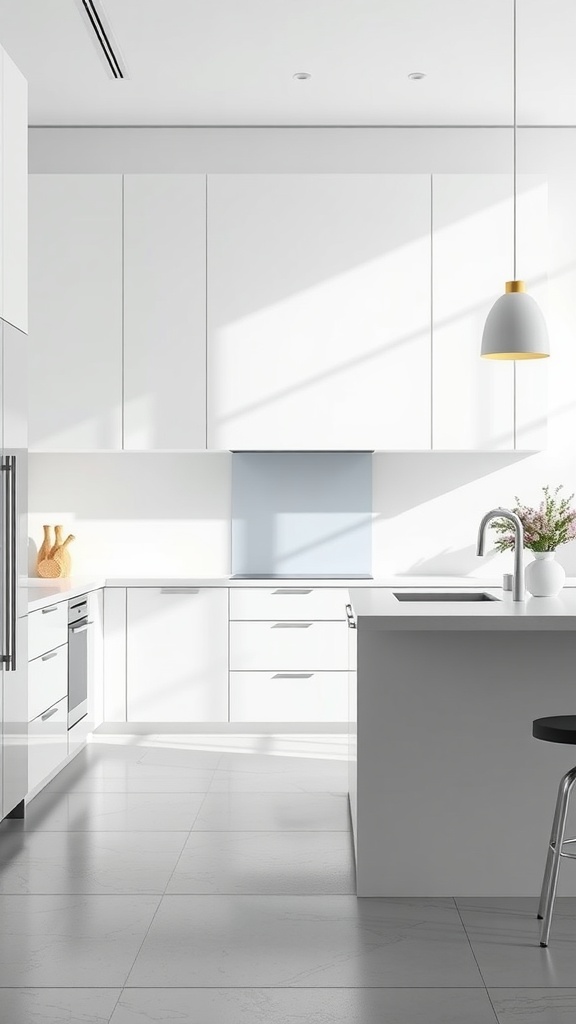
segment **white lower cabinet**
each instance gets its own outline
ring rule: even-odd
[[[335,671],[347,669],[347,628],[345,622],[312,622],[283,620],[276,622],[263,622],[247,621],[230,623],[230,667],[232,671]]]
[[[128,588],[126,626],[126,654],[127,722],[220,722],[228,720],[228,588]]]
[[[230,672],[230,718],[236,722],[340,722],[347,720],[347,701],[348,673],[343,671],[337,672],[300,672],[280,671],[275,673],[265,672]]]
[[[29,720],[34,720],[47,709],[53,706],[62,699],[67,697],[68,685],[68,646],[66,644],[54,650],[50,651],[29,662],[28,671],[28,696]]]
[[[344,589],[281,586],[274,588],[240,588],[230,590],[230,620],[337,620],[344,621],[346,617],[345,607],[348,600],[348,592]]]
[[[28,617],[28,655],[30,661],[42,655],[68,643],[68,601],[62,601],[30,613]]]
[[[347,590],[303,587],[239,588],[230,591],[230,721],[235,722],[342,722],[347,720],[348,630],[345,615]]]
[[[67,755],[72,755],[80,748],[85,745],[88,735],[93,731],[94,723],[89,713],[74,726],[68,730],[67,737]]]
[[[42,782],[66,759],[68,752],[67,723],[67,698],[65,697],[29,723],[28,732],[28,788],[29,792],[36,788]]]

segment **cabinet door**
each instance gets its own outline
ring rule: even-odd
[[[68,754],[67,723],[67,699],[65,698],[30,723],[29,730],[28,763],[28,792],[32,791],[44,781],[66,758]]]
[[[58,702],[67,697],[68,689],[68,644],[51,651],[31,661],[28,666],[28,720],[32,721]]]
[[[208,178],[208,447],[236,449],[313,449],[428,448],[430,444],[430,177],[418,175],[215,175]]]
[[[512,184],[510,175],[463,174],[433,176],[433,448],[438,449],[471,449],[504,450],[514,448],[514,367],[512,362],[484,360],[479,356],[485,320],[492,305],[503,292],[505,281],[512,278]]]
[[[228,721],[228,589],[146,588],[130,588],[128,592],[127,615],[127,720],[134,722],[173,722]]]
[[[128,449],[206,449],[206,182],[205,175],[169,175],[126,175],[124,182],[124,447]]]
[[[120,175],[59,174],[30,176],[30,332],[29,415],[30,447],[39,450],[114,450],[122,447],[122,183]]]
[[[0,149],[1,157],[1,240],[2,256],[0,317],[25,333],[28,329],[28,160],[27,156],[28,116],[27,82],[8,55],[2,50],[0,54],[1,76],[1,113],[2,136]]]
[[[230,621],[230,666],[232,671],[309,671],[346,671],[348,662],[348,645],[347,626],[345,622],[322,621],[313,622],[281,620],[277,622],[251,621]]]
[[[91,623],[88,635],[88,722],[90,731],[100,725],[104,719],[104,639],[103,632],[104,590],[99,590],[88,594],[88,617]]]
[[[347,722],[347,705],[348,673],[343,671],[337,672],[232,672],[230,676],[230,718],[232,722]]]

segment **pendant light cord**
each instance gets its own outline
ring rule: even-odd
[[[516,24],[517,10],[517,0],[513,0],[513,276],[515,281],[517,276],[517,28]]]

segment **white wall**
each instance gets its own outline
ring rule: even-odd
[[[576,453],[565,450],[533,454],[453,453],[375,454],[374,461],[373,575],[378,576],[398,573],[472,575],[492,576],[512,571],[512,554],[499,555],[492,551],[481,561],[475,553],[478,524],[484,512],[499,505],[510,506],[516,494],[528,504],[539,503],[541,485],[564,483],[570,492],[576,488]],[[559,559],[569,575],[576,576],[576,542],[559,549]]]
[[[377,454],[374,458],[374,506],[373,575],[395,572],[463,573],[509,569],[510,555],[480,563],[473,552],[479,518],[489,506],[512,503],[515,493],[528,502],[537,501],[542,484],[564,483],[571,492],[576,486],[576,129],[519,129],[518,171],[544,173],[548,179],[550,228],[547,309],[552,355],[548,365],[525,365],[517,371],[529,376],[535,393],[548,388],[548,449],[538,454],[435,453]],[[349,172],[506,172],[511,170],[512,132],[507,128],[425,129],[398,128],[308,129],[110,128],[40,129],[30,131],[30,169],[37,172]],[[114,574],[163,572],[178,575],[229,572],[228,461],[224,455],[123,455],[31,457],[31,511],[37,540],[44,517],[60,518],[78,530],[75,570]],[[576,543],[560,551],[560,559],[572,575],[576,575]],[[183,483],[182,465],[193,469]],[[158,473],[162,475],[163,493],[157,491]]]
[[[34,575],[35,553],[43,537],[42,525],[60,523],[77,538],[71,549],[74,575],[132,576],[136,577],[162,575],[177,577],[228,575],[230,559],[230,456],[225,453],[193,454],[118,454],[31,454],[29,460],[29,497],[30,571]]]

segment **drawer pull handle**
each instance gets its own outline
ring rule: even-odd
[[[168,595],[183,595],[188,594],[192,595],[197,594],[200,592],[199,588],[174,587],[170,588],[161,588],[161,594]]]
[[[287,672],[280,672],[273,675],[271,679],[308,679],[313,677],[314,673],[294,672],[293,673]]]
[[[280,595],[308,595],[312,593],[312,589],[301,589],[285,588],[273,591],[273,596]]]
[[[58,655],[58,651],[54,651],[49,653],[48,653],[41,658],[42,661],[45,662],[52,659],[57,657]]]
[[[48,614],[54,612],[58,610],[58,606],[56,605],[54,606],[46,607],[41,610],[42,614]]]
[[[57,713],[58,709],[58,707],[54,707],[48,711],[41,716],[41,719],[43,722],[47,720]]]
[[[349,628],[353,629],[357,628],[351,604],[346,604],[346,612],[347,620]]]
[[[72,625],[68,627],[71,633],[75,634],[83,632],[87,630],[89,626],[94,623],[90,621],[77,626]]]
[[[312,622],[277,622],[270,628],[275,629],[306,629],[312,626]]]

